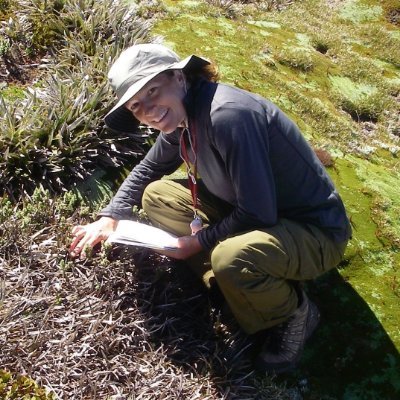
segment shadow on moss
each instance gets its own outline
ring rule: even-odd
[[[304,399],[349,399],[356,400],[383,399],[388,400],[400,398],[400,354],[374,313],[363,299],[341,276],[336,270],[321,277],[308,285],[310,295],[317,303],[321,311],[322,317],[321,324],[314,337],[307,347],[300,367],[296,376],[297,380],[304,376],[308,377],[310,388],[309,396],[305,395]],[[319,397],[314,397],[317,392]]]

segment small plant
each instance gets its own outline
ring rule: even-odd
[[[350,78],[353,82],[360,82],[364,84],[368,83],[372,85],[383,85],[383,80],[379,78],[384,76],[384,68],[372,63],[370,58],[365,57],[355,52],[347,51],[340,53],[337,57],[337,62],[340,66],[341,71],[343,76]]]
[[[63,32],[58,32],[55,25],[58,11],[62,8],[63,1],[57,0],[45,1],[41,0],[20,0],[10,16],[3,24],[2,31],[2,35],[9,40],[9,44],[15,53],[21,53],[22,56],[35,56],[38,54],[43,55],[48,49],[54,45],[57,35]]]
[[[163,14],[166,13],[167,9],[164,3],[160,0],[151,0],[143,2],[139,2],[138,7],[136,11],[136,14],[140,17],[146,19],[151,19],[155,17]]]
[[[207,0],[208,3],[214,7],[220,10],[222,15],[228,18],[235,18],[237,14],[236,5],[237,2],[233,0]]]
[[[326,54],[327,53],[329,49],[333,47],[333,39],[325,37],[325,36],[319,34],[313,36],[310,43],[316,51],[317,51],[322,54]]]
[[[0,36],[0,57],[6,57],[9,51],[11,46],[10,41],[8,38],[3,38],[5,37]]]
[[[359,97],[355,99],[347,98],[340,98],[339,103],[343,109],[351,115],[354,120],[359,121],[369,121],[376,122],[380,117],[385,110],[392,108],[390,99],[383,94],[378,92],[373,93],[368,95],[364,95]]]
[[[0,370],[0,398],[6,400],[28,399],[43,400],[51,400],[55,398],[53,394],[46,393],[46,391],[38,386],[37,383],[30,378],[26,376],[20,375],[16,376],[5,370]]]
[[[361,36],[375,54],[382,60],[392,64],[398,68],[400,65],[400,40],[399,36],[381,26],[377,26],[376,24],[364,24],[361,32]]]

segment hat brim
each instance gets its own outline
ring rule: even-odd
[[[139,122],[128,109],[124,106],[127,101],[136,94],[149,82],[155,77],[161,73],[170,70],[183,70],[196,69],[211,63],[207,59],[192,55],[181,61],[162,68],[158,71],[143,78],[131,85],[119,100],[115,106],[109,111],[105,117],[105,122],[106,126],[113,130],[129,133],[133,133],[137,131]]]

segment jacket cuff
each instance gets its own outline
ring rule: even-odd
[[[209,228],[205,228],[198,232],[197,236],[200,243],[204,250],[208,252],[215,246],[216,242],[213,242],[209,240],[208,235],[209,237],[207,230],[208,232]]]

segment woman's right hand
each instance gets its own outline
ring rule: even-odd
[[[72,257],[76,257],[85,258],[85,251],[86,247],[93,248],[97,243],[105,241],[116,228],[119,221],[109,217],[101,217],[100,219],[92,223],[85,225],[79,225],[75,226],[72,230],[73,240],[69,248],[69,252]]]

